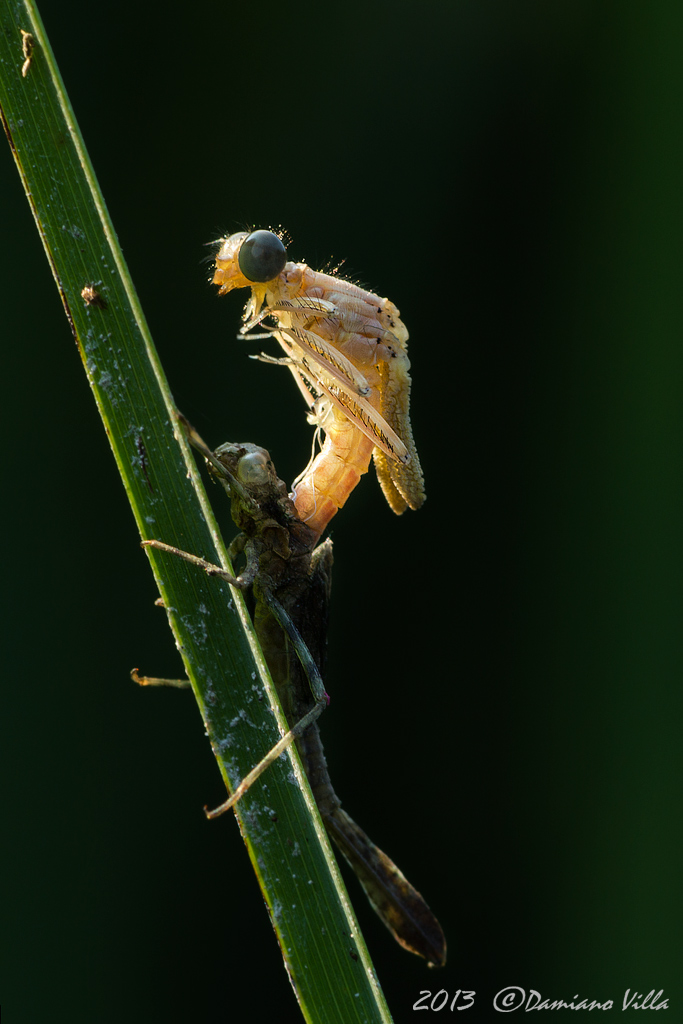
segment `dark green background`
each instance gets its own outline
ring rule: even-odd
[[[332,526],[336,557],[328,687],[334,700],[322,728],[334,781],[347,808],[426,896],[448,933],[450,964],[434,974],[395,947],[350,880],[350,890],[396,1022],[409,1021],[421,989],[477,990],[469,1020],[500,1020],[491,998],[509,984],[556,998],[613,999],[618,1014],[625,989],[665,989],[673,1021],[681,1018],[681,725],[683,516],[682,79],[683,14],[678,3],[481,2],[210,5],[42,0],[41,12],[178,405],[210,442],[250,440],[269,448],[283,477],[290,481],[309,457],[310,429],[289,376],[246,359],[247,345],[234,339],[244,296],[215,297],[204,242],[248,224],[286,226],[293,238],[290,257],[317,266],[346,256],[348,271],[398,305],[411,334],[414,430],[429,493],[424,510],[395,518],[369,475]],[[128,670],[176,676],[180,666],[125,497],[8,150],[0,158],[3,449],[2,928],[1,1003],[17,1022],[298,1021],[298,1012],[234,819],[205,823],[201,805],[222,799],[222,787],[191,696],[135,689]],[[220,902],[206,898],[218,875],[225,879]]]

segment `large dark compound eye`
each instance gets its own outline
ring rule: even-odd
[[[263,283],[271,281],[281,273],[287,261],[286,250],[281,240],[271,231],[260,229],[249,234],[240,247],[238,261],[240,270],[247,280],[257,283]]]

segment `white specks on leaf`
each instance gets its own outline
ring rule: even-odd
[[[260,726],[256,726],[252,720],[249,717],[245,709],[241,707],[235,717],[231,720],[230,725],[232,727],[236,727],[243,723],[254,729],[260,729]]]
[[[95,333],[91,327],[86,334],[83,343],[84,350],[86,354],[89,354],[99,346],[99,340],[95,337]]]
[[[73,238],[77,240],[83,240],[86,238],[86,234],[79,227],[75,225],[62,225],[62,231],[67,232]]]
[[[194,620],[188,615],[181,617],[181,621],[197,646],[203,647],[207,644],[209,636],[208,629],[206,624],[203,620],[197,621]]]

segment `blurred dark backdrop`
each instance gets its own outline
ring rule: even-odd
[[[282,372],[250,362],[236,335],[244,294],[220,300],[209,285],[206,242],[248,224],[286,226],[293,239],[289,257],[317,266],[346,257],[347,270],[398,305],[411,334],[414,430],[429,493],[424,510],[395,518],[370,474],[332,525],[336,556],[328,688],[334,699],[322,729],[335,784],[346,806],[425,895],[448,933],[450,964],[437,975],[395,948],[350,879],[349,887],[396,1022],[410,1021],[421,989],[477,990],[473,1020],[495,1020],[491,998],[506,985],[535,989],[550,998],[623,999],[624,990],[663,990],[681,1015],[681,622],[683,413],[681,152],[683,12],[678,4],[463,1],[326,4],[325,9],[277,3],[188,5],[41,0],[43,18],[177,402],[210,443],[245,439],[269,447],[282,476],[291,481],[309,456],[310,431],[293,384]],[[300,1018],[234,819],[206,824],[201,805],[221,800],[222,787],[191,696],[138,690],[128,680],[129,668],[176,676],[179,663],[108,447],[7,147],[0,159],[3,370],[3,879],[2,1001],[18,1021],[167,1022]],[[206,903],[206,880],[224,877],[222,902]]]

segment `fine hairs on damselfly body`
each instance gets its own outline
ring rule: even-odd
[[[213,454],[186,421],[182,421],[193,445],[205,456],[213,474],[220,480],[230,497],[232,518],[242,531],[230,546],[231,560],[243,555],[247,563],[238,578],[196,556],[153,540],[142,543],[181,557],[207,572],[251,593],[255,629],[291,729],[242,782],[227,801],[207,816],[214,817],[232,807],[261,774],[292,742],[296,743],[314,796],[327,831],[357,875],[374,909],[401,945],[439,967],[446,962],[446,942],[439,924],[424,900],[393,863],[345,813],[331,785],[316,721],[328,702],[323,683],[332,561],[332,543],[328,540],[316,546],[315,531],[302,522],[283,482],[278,478],[268,452],[251,444],[224,444]],[[138,683],[162,682],[136,677]]]

